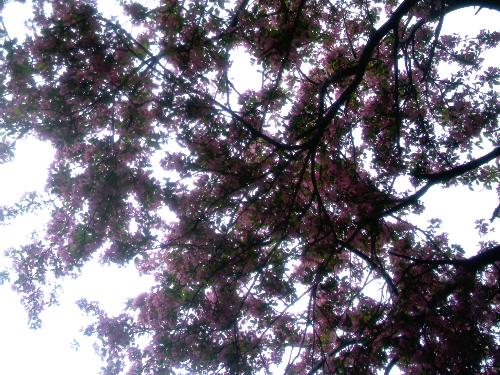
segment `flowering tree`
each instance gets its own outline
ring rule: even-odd
[[[398,367],[408,374],[453,374],[494,373],[500,366],[498,329],[500,244],[484,241],[478,254],[466,257],[461,247],[449,243],[437,220],[423,228],[409,222],[408,214],[423,212],[420,200],[432,185],[478,184],[498,190],[500,175],[493,162],[500,156],[498,121],[498,68],[483,66],[482,53],[498,44],[500,33],[486,30],[471,38],[441,34],[447,15],[460,8],[475,6],[500,10],[498,0],[378,0],[288,0],[198,1],[122,2],[125,15],[118,19],[102,17],[93,1],[34,0],[30,34],[21,45],[2,30],[1,158],[11,155],[16,139],[29,133],[52,143],[56,149],[47,187],[52,215],[45,232],[28,245],[10,252],[17,278],[14,282],[36,327],[40,310],[52,300],[46,284],[76,273],[92,257],[122,264],[133,260],[141,272],[154,275],[157,285],[134,299],[120,317],[109,316],[94,303],[81,301],[80,306],[97,317],[87,332],[98,336],[107,374],[170,374],[181,368],[193,374],[234,374],[271,373],[280,364],[289,374],[366,374]],[[236,51],[249,55],[262,76],[258,88],[239,93],[229,73]],[[155,159],[170,176],[160,180]],[[25,206],[4,210],[4,215],[14,215]],[[443,64],[459,68],[443,76]],[[488,221],[481,221],[478,230],[488,231]],[[477,145],[483,145],[483,153],[477,157]],[[493,206],[491,222],[499,215]],[[167,209],[176,215],[168,220]]]

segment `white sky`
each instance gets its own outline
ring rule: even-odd
[[[86,266],[80,279],[65,281],[60,305],[48,309],[43,315],[43,328],[34,332],[27,328],[26,314],[20,304],[17,295],[4,285],[0,287],[0,337],[0,374],[40,374],[63,375],[68,374],[80,375],[98,374],[101,363],[92,346],[92,339],[83,337],[79,330],[87,325],[88,320],[73,303],[81,297],[100,301],[111,314],[120,312],[127,298],[135,296],[148,288],[149,280],[138,277],[133,267],[123,268],[98,265],[94,262]],[[462,245],[471,255],[476,252],[478,239],[474,226],[474,220],[481,218],[489,219],[498,202],[495,192],[479,190],[472,192],[465,188],[455,188],[443,190],[435,186],[423,201],[427,207],[425,215],[416,219],[424,221],[432,217],[440,217],[443,221],[443,230],[449,232],[451,241]],[[14,162],[0,165],[0,205],[9,204],[20,198],[25,191],[43,191],[47,168],[54,153],[49,146],[33,139],[27,139],[19,144]],[[32,230],[44,224],[47,214],[20,218],[8,227],[0,227],[0,250],[26,240]],[[457,12],[452,16],[445,19],[445,32],[471,30],[487,27],[498,30],[497,19],[491,11],[491,17],[484,17],[483,10],[478,17],[472,17],[473,11]],[[245,58],[235,62],[233,74],[237,79],[238,88],[243,90],[251,86],[255,80],[248,72],[253,69]],[[15,36],[16,25],[23,24],[19,16],[29,14],[26,7],[21,11],[17,8],[7,9],[4,20],[11,35]],[[71,344],[76,338],[81,346],[77,352]],[[0,272],[5,266],[5,261],[0,253]],[[498,49],[490,58],[500,61]],[[496,227],[498,233],[500,220],[497,220]],[[248,78],[245,83],[240,77]]]

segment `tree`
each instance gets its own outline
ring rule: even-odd
[[[169,374],[180,368],[196,374],[226,373],[231,374],[269,373],[273,365],[285,361],[287,373],[366,374],[398,367],[410,374],[454,374],[493,373],[500,367],[498,327],[500,244],[485,241],[477,254],[466,258],[461,247],[449,243],[437,220],[424,229],[408,221],[408,213],[422,213],[421,197],[434,185],[477,184],[498,189],[500,174],[493,162],[500,156],[498,121],[498,67],[483,67],[482,53],[498,44],[500,33],[485,30],[471,39],[440,33],[445,18],[456,9],[474,6],[500,10],[497,0],[385,1],[264,0],[229,2],[163,0],[155,5],[122,1],[128,20],[103,18],[93,1],[34,0],[30,37],[20,44],[2,31],[2,156],[11,155],[17,139],[29,133],[52,143],[57,150],[47,187],[52,215],[47,230],[26,247],[10,251],[17,279],[13,282],[28,310],[33,326],[39,324],[38,315],[52,297],[45,284],[77,272],[91,257],[98,256],[105,262],[135,262],[141,272],[155,274],[156,286],[135,299],[119,317],[110,317],[92,302],[80,301],[82,308],[96,315],[95,324],[87,329],[99,339],[107,373],[116,374],[128,367],[130,374]],[[259,89],[238,92],[228,74],[235,51],[244,49],[255,61],[263,76]],[[155,178],[154,159],[160,157],[169,178]],[[446,76],[440,71],[443,64],[456,64],[460,69]],[[380,284],[379,293],[367,292],[369,282]],[[488,231],[488,221],[478,223],[479,230]],[[167,209],[175,214],[176,220],[168,220]],[[477,145],[487,148],[478,158]],[[4,215],[16,215],[16,210],[4,210]],[[400,189],[403,179],[412,188]]]

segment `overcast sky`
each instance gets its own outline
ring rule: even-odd
[[[84,268],[81,278],[65,281],[60,305],[49,309],[43,315],[43,328],[36,331],[28,330],[26,323],[26,314],[19,303],[17,296],[6,286],[0,286],[0,336],[0,374],[17,374],[85,375],[99,373],[100,362],[92,347],[92,340],[83,338],[79,331],[88,321],[75,305],[75,301],[83,296],[90,300],[99,300],[110,313],[119,313],[128,297],[134,297],[149,286],[150,280],[138,277],[133,268],[103,266],[93,262]],[[443,221],[443,229],[449,232],[451,240],[462,245],[470,255],[476,253],[478,238],[474,229],[474,220],[481,218],[489,218],[498,201],[494,191],[477,190],[472,192],[465,188],[455,188],[444,190],[434,187],[424,200],[427,210],[424,216],[417,219],[423,221],[433,217],[440,217]],[[12,203],[28,191],[43,191],[47,168],[51,161],[53,152],[50,146],[30,138],[19,144],[14,162],[0,165],[0,205]],[[25,241],[32,231],[43,224],[47,219],[47,214],[42,213],[36,216],[31,215],[19,219],[8,227],[0,227],[0,250]],[[445,19],[444,32],[472,32],[482,27],[498,28],[493,12],[489,13],[490,17],[484,17],[485,10],[475,17],[470,9],[466,12],[456,12],[451,22],[451,16]],[[21,32],[16,26],[23,24],[19,16],[29,14],[25,5],[24,11],[17,8],[8,9],[4,19],[11,36]],[[248,76],[247,72],[252,69],[247,60],[239,60],[235,66],[246,73],[238,76]],[[500,61],[498,50],[489,57],[495,61]],[[5,260],[0,254],[0,272],[6,265]],[[76,351],[73,344],[75,338],[81,347]],[[250,83],[239,82],[240,87]],[[497,234],[500,227],[497,219]]]

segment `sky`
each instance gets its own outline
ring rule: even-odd
[[[5,285],[0,286],[0,359],[0,374],[42,374],[61,375],[65,374],[86,375],[99,373],[100,361],[92,346],[92,339],[83,336],[80,331],[90,320],[77,309],[75,301],[82,297],[100,302],[106,310],[112,314],[120,312],[126,300],[149,288],[151,279],[138,276],[133,267],[104,266],[92,261],[84,267],[80,278],[64,282],[59,306],[52,307],[43,313],[43,327],[35,332],[27,327],[27,316],[19,302],[18,296]],[[474,226],[474,220],[481,218],[489,219],[498,202],[495,192],[479,189],[472,191],[466,188],[452,188],[444,190],[439,187],[433,187],[423,200],[427,208],[424,215],[411,219],[423,222],[433,217],[440,217],[443,221],[443,230],[448,232],[451,241],[462,245],[470,256],[476,253],[478,239]],[[0,165],[0,205],[11,204],[20,198],[25,191],[43,191],[48,168],[54,153],[50,146],[29,137],[19,144],[14,161]],[[0,226],[0,250],[26,241],[33,229],[40,228],[48,218],[47,213],[41,213],[20,218],[8,226]],[[473,10],[454,14],[454,20],[446,19],[444,27],[446,32],[472,32],[482,27],[498,28],[494,14],[490,12],[491,17],[473,16]],[[247,73],[256,69],[245,59],[237,59],[232,74],[236,77],[248,77],[246,82],[239,78],[236,82],[240,90],[256,81]],[[11,35],[23,32],[17,25],[22,25],[21,16],[29,14],[26,8],[8,8],[4,20]],[[6,259],[0,254],[0,271],[7,266]],[[500,62],[500,54],[498,50],[488,57]],[[496,225],[497,234],[500,229],[499,219]],[[487,148],[478,154],[486,153]]]

